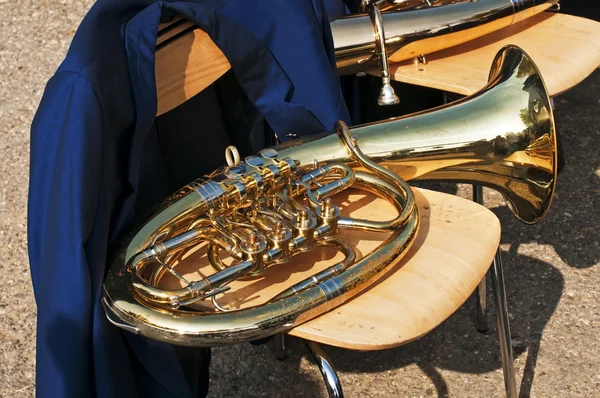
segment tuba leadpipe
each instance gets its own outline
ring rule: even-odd
[[[419,219],[411,189],[404,181],[414,179],[456,181],[482,184],[504,193],[511,209],[520,220],[529,223],[539,222],[548,211],[556,181],[556,139],[551,103],[540,73],[531,59],[517,47],[507,46],[494,59],[487,87],[472,96],[430,111],[348,129],[341,121],[333,132],[290,142],[273,149],[266,149],[237,165],[232,165],[191,183],[177,192],[132,237],[109,268],[104,285],[102,301],[109,321],[125,330],[168,343],[197,346],[214,346],[237,343],[265,337],[288,330],[338,306],[364,290],[392,269],[412,244],[419,228]],[[217,297],[229,289],[228,284],[238,279],[257,275],[315,247],[332,246],[345,255],[344,260],[285,290],[262,305],[234,310],[224,307]],[[329,197],[350,187],[362,188],[378,194],[396,207],[398,216],[386,222],[353,219],[342,216]],[[207,256],[216,272],[197,281],[188,281],[176,271],[176,263],[183,251],[194,247],[201,242],[208,243]],[[387,232],[392,234],[375,250],[358,260],[349,246],[337,238],[340,228]],[[158,284],[166,273],[174,275],[184,284],[180,289],[166,290]],[[199,311],[189,306],[200,301],[213,301],[215,312]],[[218,260],[224,252],[234,260],[229,266]]]

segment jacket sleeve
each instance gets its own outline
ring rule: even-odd
[[[95,218],[101,175],[102,143],[102,124],[101,109],[94,92],[86,79],[74,72],[58,72],[48,83],[31,128],[30,174],[28,212],[28,245],[30,265],[37,308],[37,365],[36,380],[38,397],[77,397],[90,396],[89,388],[93,385],[92,344],[92,293],[86,246]]]

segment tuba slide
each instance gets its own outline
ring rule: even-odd
[[[258,154],[193,182],[175,193],[132,237],[109,268],[103,289],[103,303],[109,320],[119,327],[163,342],[194,346],[220,346],[258,339],[291,329],[349,300],[389,272],[408,250],[418,232],[419,218],[408,180],[439,180],[482,184],[502,192],[515,216],[526,224],[541,221],[548,210],[556,183],[556,149],[555,130],[550,99],[539,71],[531,59],[519,47],[507,46],[500,51],[493,62],[487,86],[472,96],[429,111],[349,129],[339,121],[333,133],[326,133],[263,150]],[[218,299],[234,280],[259,277],[268,267],[276,267],[319,246],[333,247],[345,255],[343,260],[280,292],[262,305],[231,311]],[[390,202],[397,210],[397,215],[386,222],[345,217],[331,197],[349,187],[370,191]],[[203,244],[214,273],[195,281],[188,281],[176,269],[182,253]],[[389,233],[379,247],[361,258],[337,236],[342,229]],[[183,287],[169,291],[159,285],[166,273],[177,278]],[[215,306],[209,310],[200,310],[194,306],[199,303]]]

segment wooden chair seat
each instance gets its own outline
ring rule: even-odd
[[[592,73],[600,64],[600,23],[588,19],[562,14],[546,12],[519,23],[458,46],[426,55],[427,64],[416,65],[414,61],[407,61],[389,66],[393,80],[447,91],[465,95],[469,95],[479,90],[486,84],[493,59],[501,48],[509,44],[516,45],[524,49],[532,58],[540,70],[551,96],[565,92],[579,83]],[[379,71],[371,71],[373,75]]]
[[[329,312],[292,330],[289,334],[314,341],[352,349],[375,350],[393,347],[409,342],[427,333],[456,311],[476,288],[488,269],[498,246],[500,237],[500,223],[493,213],[475,203],[452,195],[421,189],[413,189],[420,212],[421,225],[417,239],[408,253],[383,280],[352,300]],[[304,279],[342,259],[341,254],[332,249],[322,248],[298,256],[288,263],[274,266],[260,277],[231,283],[232,290],[219,297],[219,304],[234,309],[257,305],[270,299],[286,288]],[[353,217],[383,220],[393,218],[395,210],[389,203],[365,191],[350,191],[338,195],[333,199],[342,209],[342,213]],[[195,280],[214,272],[207,261],[205,250],[199,248],[186,254],[177,268],[189,280]],[[387,234],[358,231],[344,231],[340,238],[352,246],[359,257],[373,250],[386,238]],[[166,287],[178,287],[179,281],[167,274],[161,283]],[[198,306],[209,308],[207,303]]]

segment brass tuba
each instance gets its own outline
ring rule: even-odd
[[[333,132],[291,142],[247,158],[243,163],[226,167],[191,183],[172,196],[135,234],[109,268],[103,291],[103,302],[109,321],[126,330],[168,343],[197,346],[216,346],[253,340],[291,329],[345,302],[385,275],[410,247],[420,225],[412,191],[405,181],[414,179],[454,181],[482,184],[502,192],[515,215],[523,222],[532,223],[540,221],[548,210],[556,183],[556,149],[555,130],[550,99],[539,71],[531,59],[519,47],[507,46],[500,51],[493,62],[487,86],[474,95],[433,110],[349,129],[340,121]],[[283,291],[262,305],[239,310],[229,310],[217,299],[233,280],[259,276],[269,267],[275,267],[317,246],[332,246],[345,255],[344,260]],[[369,190],[391,202],[398,210],[396,217],[388,221],[373,221],[344,217],[329,197],[350,187]],[[179,274],[175,265],[182,252],[203,243],[215,273],[196,281],[188,281]],[[348,229],[389,232],[389,237],[375,250],[359,260],[348,245],[337,238],[340,229]],[[167,272],[181,280],[182,289],[166,290],[159,287],[160,280]],[[213,302],[215,311],[200,311],[191,307],[199,301]],[[223,261],[224,254],[232,260],[228,265]]]

